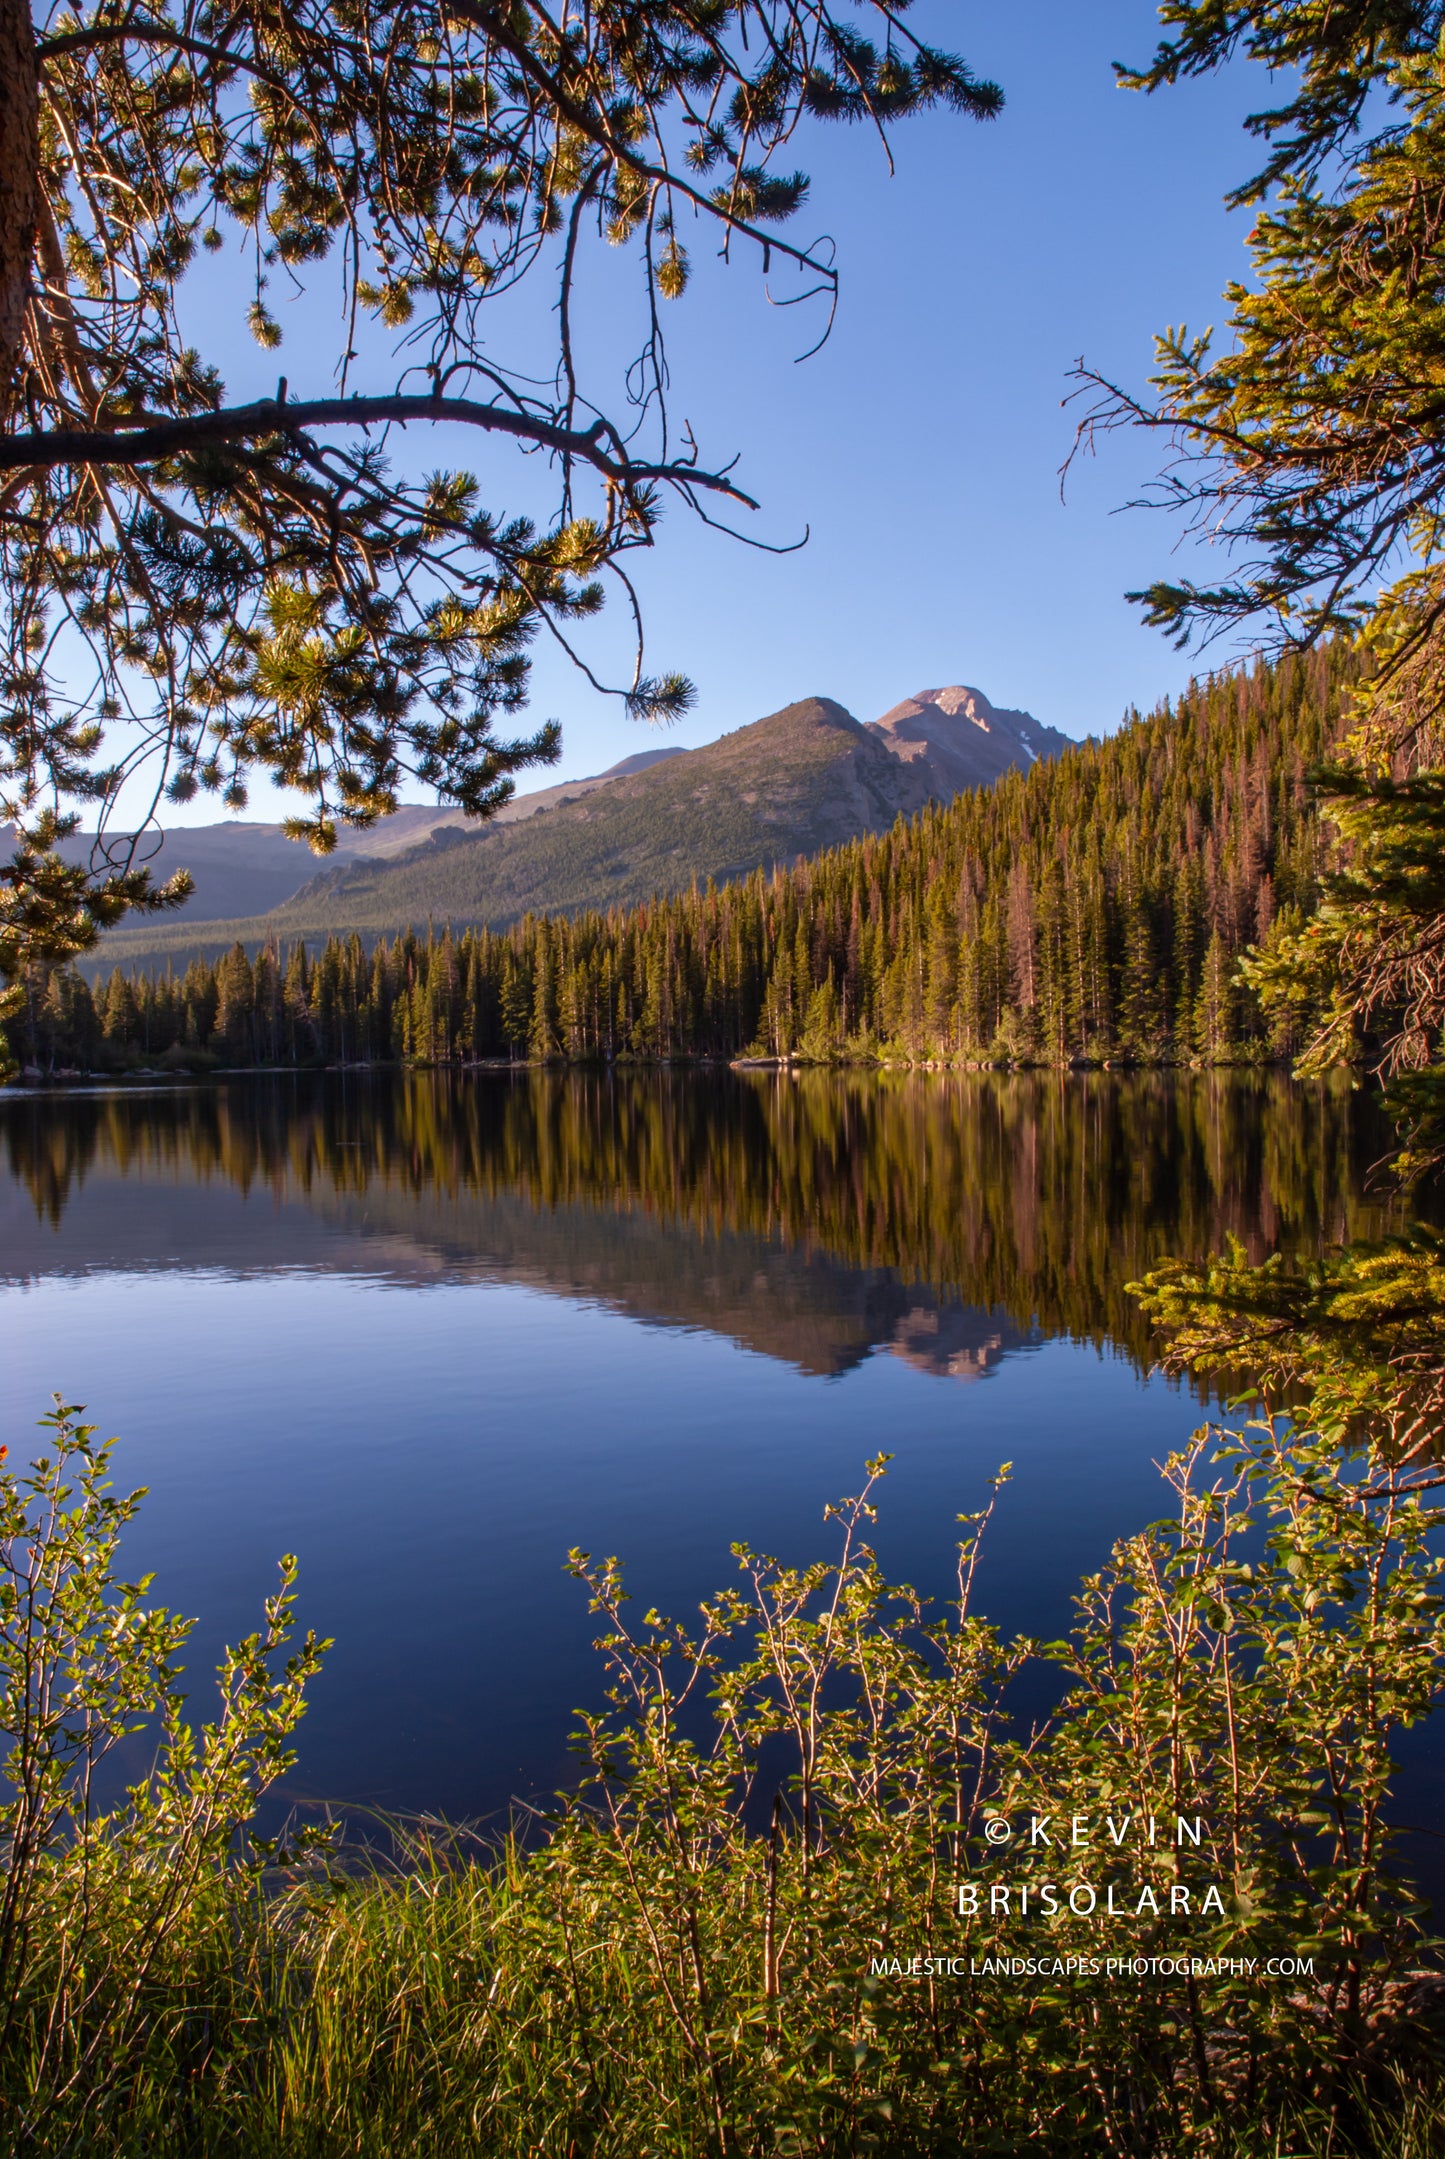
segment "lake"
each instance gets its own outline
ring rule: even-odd
[[[19,1455],[56,1390],[121,1439],[117,1482],[151,1488],[125,1552],[172,1606],[201,1616],[188,1664],[198,1699],[221,1642],[253,1627],[281,1551],[300,1555],[303,1617],[333,1637],[286,1798],[491,1819],[568,1781],[571,1711],[601,1698],[585,1598],[562,1569],[569,1546],[624,1555],[638,1603],[683,1613],[734,1576],[734,1538],[797,1560],[827,1552],[824,1504],[858,1488],[865,1456],[892,1451],[876,1543],[885,1566],[940,1596],[950,1587],[955,1516],[980,1504],[1000,1463],[1015,1464],[981,1568],[981,1602],[1005,1626],[1059,1631],[1077,1583],[1119,1536],[1167,1510],[1156,1465],[1203,1417],[1197,1395],[1151,1371],[1154,1347],[1126,1285],[1167,1253],[1200,1254],[1236,1233],[1256,1256],[1275,1246],[1312,1251],[1389,1226],[1368,1174],[1390,1143],[1376,1112],[1344,1084],[1299,1087],[1276,1075],[1044,1075],[524,1071],[255,1078],[205,1085],[0,1095],[0,1273],[5,1438]]]

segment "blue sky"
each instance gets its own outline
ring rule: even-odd
[[[698,708],[677,739],[700,741],[814,690],[834,696],[866,720],[916,688],[963,679],[1074,734],[1109,730],[1132,700],[1147,703],[1186,680],[1192,663],[1144,627],[1122,593],[1166,568],[1178,534],[1156,513],[1114,514],[1153,469],[1158,442],[1113,440],[1095,463],[1075,467],[1061,503],[1058,473],[1074,435],[1067,373],[1079,355],[1128,380],[1145,379],[1155,332],[1171,322],[1218,322],[1225,280],[1244,274],[1247,219],[1222,210],[1223,191],[1251,167],[1238,122],[1267,86],[1259,69],[1147,98],[1116,88],[1110,63],[1151,49],[1155,16],[1148,5],[1068,6],[1035,0],[1005,8],[934,10],[935,33],[1006,89],[1005,113],[985,126],[933,115],[898,131],[894,179],[862,134],[820,133],[811,154],[816,222],[838,238],[843,300],[830,343],[800,367],[798,318],[760,306],[750,265],[672,310],[678,392],[707,443],[741,450],[740,476],[764,501],[756,526],[776,540],[812,529],[808,547],[790,558],[764,557],[672,519],[643,578],[653,659],[686,669],[698,686]],[[539,668],[539,701],[572,726],[568,754],[597,762],[632,739],[624,721],[595,718],[558,669]]]
[[[1074,735],[1109,731],[1127,710],[1180,688],[1196,663],[1143,626],[1122,594],[1177,563],[1177,531],[1158,513],[1118,511],[1154,469],[1159,444],[1113,437],[1096,462],[1076,466],[1061,502],[1058,473],[1073,438],[1067,371],[1080,355],[1124,380],[1145,381],[1155,332],[1172,322],[1218,323],[1225,280],[1245,275],[1247,218],[1222,209],[1224,190],[1253,167],[1241,117],[1268,98],[1267,77],[1251,66],[1147,99],[1117,88],[1110,62],[1145,57],[1157,38],[1153,8],[1139,0],[1019,0],[985,9],[923,3],[915,26],[1003,86],[1008,104],[993,124],[934,114],[898,129],[892,178],[876,140],[861,131],[817,128],[798,148],[815,184],[791,236],[833,235],[842,271],[842,300],[831,341],[800,366],[794,358],[813,338],[805,311],[770,307],[755,260],[700,261],[689,294],[667,310],[675,413],[690,418],[709,462],[737,453],[739,481],[763,503],[749,525],[764,540],[810,539],[793,555],[759,554],[670,511],[654,554],[632,558],[645,608],[650,668],[686,671],[698,687],[696,710],[665,739],[699,744],[807,694],[828,694],[866,721],[919,688],[963,680]],[[533,713],[563,721],[563,762],[524,786],[592,772],[661,738],[591,691],[560,653],[538,646]],[[222,360],[232,392],[267,393],[283,369],[295,395],[323,389],[335,343],[323,308],[276,293],[286,344],[273,356],[222,329]],[[636,282],[628,257],[607,254],[592,282],[598,351],[621,341]],[[481,471],[490,500],[524,508],[533,479],[508,446],[470,442],[455,453]],[[626,672],[626,625],[616,607],[586,638],[598,671]],[[224,280],[211,297],[241,320],[247,294]],[[248,816],[278,815],[278,797],[259,785]],[[187,821],[214,821],[218,805],[199,801]]]

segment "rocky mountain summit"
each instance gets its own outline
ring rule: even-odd
[[[982,692],[970,686],[956,685],[918,692],[869,725],[899,759],[926,774],[936,798],[946,800],[970,787],[993,784],[1007,770],[1061,754],[1072,743],[1056,729],[1043,725],[1025,711],[994,707]]]

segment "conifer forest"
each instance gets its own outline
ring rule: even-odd
[[[766,1057],[827,1062],[864,1059],[1022,1065],[1216,1063],[1288,1059],[1299,1015],[1262,1015],[1236,979],[1239,957],[1272,930],[1303,926],[1315,907],[1330,831],[1314,810],[1310,778],[1338,735],[1341,699],[1359,665],[1337,646],[1212,677],[1114,734],[795,866],[609,913],[530,917],[504,930],[424,924],[368,948],[356,934],[315,950],[272,943],[162,974],[103,973],[93,987],[72,968],[32,967],[10,1037],[20,1065],[44,1072],[333,1064]]]

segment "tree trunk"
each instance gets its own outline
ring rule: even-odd
[[[34,31],[28,0],[0,0],[0,423],[10,416],[18,383],[38,209],[38,91]]]

